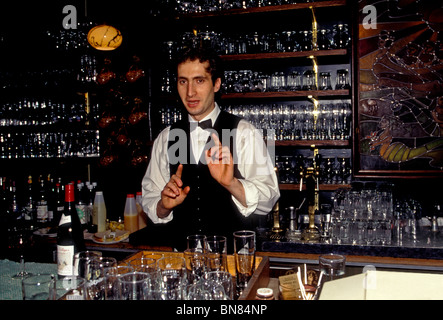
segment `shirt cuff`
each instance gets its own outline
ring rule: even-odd
[[[243,179],[238,179],[242,184],[245,192],[245,196],[247,207],[243,206],[233,195],[232,199],[234,203],[237,207],[240,213],[246,217],[247,217],[255,211],[257,207],[259,200],[259,195],[258,190],[254,184],[253,183]]]
[[[155,201],[151,201],[154,199],[150,199],[149,203],[147,205],[147,213],[148,217],[152,220],[153,223],[157,224],[170,222],[173,218],[173,211],[167,216],[164,218],[159,218],[157,215],[157,204],[159,200]]]

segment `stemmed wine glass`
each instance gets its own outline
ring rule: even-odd
[[[10,249],[14,249],[20,256],[20,271],[11,278],[16,279],[22,279],[26,277],[33,275],[26,270],[25,265],[25,261],[24,257],[26,249],[31,242],[31,237],[29,228],[21,226],[16,226],[10,231],[9,240],[10,238],[9,247]]]

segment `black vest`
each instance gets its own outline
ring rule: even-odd
[[[179,250],[184,250],[186,246],[186,237],[191,234],[222,235],[228,237],[228,250],[232,253],[232,235],[234,231],[250,228],[250,222],[238,210],[232,199],[231,194],[212,177],[207,166],[201,160],[196,163],[193,158],[190,140],[190,124],[187,119],[178,122],[171,126],[170,130],[180,129],[186,133],[186,148],[169,148],[177,142],[179,138],[168,142],[169,159],[173,157],[181,159],[183,164],[182,179],[184,186],[190,186],[190,192],[182,204],[173,209],[173,220],[168,223],[173,230],[175,247]],[[234,133],[241,118],[222,111],[219,115],[213,127],[217,133],[223,145],[227,145],[228,141],[223,141],[222,129],[227,130]],[[236,154],[235,135],[231,134],[229,144],[235,162]],[[170,163],[170,169],[171,175],[176,173],[179,163]],[[235,163],[234,174],[236,178],[242,178]],[[212,145],[207,144],[205,150]],[[180,154],[186,151],[186,155]],[[172,137],[170,133],[170,141]],[[204,158],[204,151],[202,157]]]

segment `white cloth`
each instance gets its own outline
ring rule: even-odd
[[[234,196],[231,197],[238,208],[240,213],[247,217],[251,214],[265,215],[269,213],[280,196],[278,182],[270,156],[260,132],[251,124],[245,120],[241,120],[238,125],[236,139],[238,162],[238,170],[244,179],[238,179],[244,187],[247,207],[243,206]],[[161,199],[161,191],[170,179],[168,152],[168,145],[169,127],[161,132],[154,142],[150,162],[142,182],[142,202],[144,210],[154,223],[165,223],[173,220],[173,212],[163,219],[158,218],[156,211],[158,201]],[[210,132],[198,127],[191,131],[192,148],[194,152],[194,159],[199,159]],[[213,125],[220,112],[220,108],[216,105],[215,109],[203,120],[212,119]],[[191,117],[189,122],[196,122]]]

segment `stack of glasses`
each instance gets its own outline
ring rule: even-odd
[[[74,259],[73,276],[58,280],[60,286],[75,278],[79,286],[75,290],[75,294],[63,292],[63,297],[59,294],[56,298],[69,299],[106,300],[231,300],[239,296],[245,288],[255,269],[255,232],[244,230],[234,233],[235,264],[236,268],[235,277],[228,271],[226,237],[220,236],[190,235],[187,240],[188,244],[183,256],[178,254],[170,255],[164,255],[160,252],[143,253],[142,256],[137,256],[125,264],[118,264],[114,258],[102,256],[101,252],[90,251],[78,253]]]
[[[312,104],[303,105],[295,104],[250,105],[228,105],[224,107],[225,111],[241,117],[253,124],[257,129],[262,130],[264,135],[266,134],[268,139],[274,139],[278,141],[287,140],[349,140],[351,131],[351,105],[348,103],[333,103],[329,104],[319,104],[317,111]],[[270,133],[273,133],[272,137]]]
[[[392,242],[392,228],[394,220],[393,211],[393,201],[392,192],[387,189],[369,189],[353,190],[341,189],[334,194],[333,201],[330,234],[332,243],[342,244],[363,245],[390,245]]]

